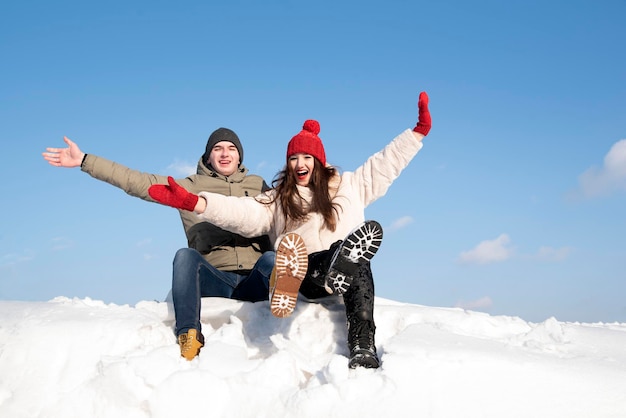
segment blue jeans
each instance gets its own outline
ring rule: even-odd
[[[173,267],[172,295],[175,314],[177,336],[191,328],[201,331],[200,315],[201,297],[221,297],[253,302],[268,300],[269,288],[269,279],[275,262],[275,252],[271,251],[263,253],[256,263],[249,275],[243,275],[232,272],[220,271],[207,262],[197,250],[190,248],[183,248],[178,250],[174,258]]]

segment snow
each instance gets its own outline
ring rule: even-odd
[[[496,316],[453,308],[435,308],[376,298],[377,347],[383,364],[378,370],[348,369],[344,307],[339,299],[330,299],[317,304],[300,301],[293,316],[283,319],[271,317],[267,302],[248,303],[216,298],[204,298],[201,317],[206,343],[199,356],[191,362],[181,359],[174,335],[172,306],[169,302],[143,301],[135,306],[108,304],[96,300],[59,297],[47,302],[0,301],[0,416],[9,418],[32,417],[201,417],[527,417],[626,417],[626,323],[564,323],[552,318],[534,324],[517,317]]]

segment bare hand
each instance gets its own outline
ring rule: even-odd
[[[80,166],[85,155],[74,142],[73,142],[68,138],[64,136],[64,141],[68,146],[68,148],[46,148],[46,152],[42,153],[43,157],[50,164],[57,167],[76,167]]]

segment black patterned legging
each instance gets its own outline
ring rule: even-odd
[[[353,279],[351,286],[343,296],[346,309],[346,313],[348,321],[355,320],[368,320],[373,322],[374,302],[374,285],[373,276],[370,263],[366,262],[361,265]],[[328,270],[331,258],[335,250],[342,241],[339,241],[332,245],[330,249],[308,255],[309,267],[307,273],[300,288],[300,293],[307,298],[312,299],[316,299],[329,296],[323,285],[323,280],[319,277],[324,277]]]

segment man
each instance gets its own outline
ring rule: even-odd
[[[200,219],[191,212],[180,210],[180,215],[188,242],[188,247],[177,251],[173,263],[172,297],[174,306],[176,325],[175,331],[182,356],[191,361],[199,352],[204,343],[200,320],[201,297],[222,297],[254,302],[268,299],[269,281],[275,258],[268,236],[262,236],[250,239],[227,231]],[[243,148],[237,135],[231,129],[219,128],[210,135],[205,151],[197,165],[197,173],[176,181],[184,188],[195,193],[209,191],[229,196],[255,196],[269,188],[260,176],[249,174],[243,163]],[[168,177],[136,171],[104,158],[82,152],[78,146],[68,138],[63,138],[69,148],[47,148],[43,156],[51,165],[59,167],[77,167],[95,178],[106,182],[123,190],[128,194],[154,203],[147,191],[152,184],[166,183]]]

